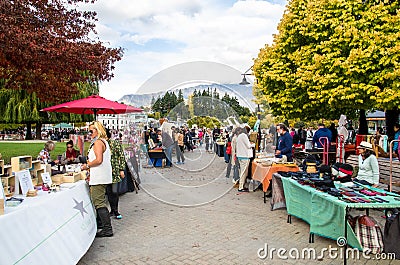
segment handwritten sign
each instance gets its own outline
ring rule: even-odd
[[[29,190],[34,190],[34,187],[31,178],[30,172],[28,170],[24,170],[15,173],[17,178],[18,178],[20,186],[21,186],[22,194],[25,195],[26,195]]]
[[[48,185],[49,186],[53,185],[52,184],[52,180],[49,172],[44,172],[46,173],[42,173],[41,175],[43,183]]]

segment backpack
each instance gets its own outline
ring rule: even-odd
[[[186,133],[184,139],[184,143],[190,143],[190,142],[192,138],[190,134],[191,133]]]
[[[226,149],[226,154],[231,155],[232,153],[232,149],[231,142],[227,142]]]

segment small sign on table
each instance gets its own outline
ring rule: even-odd
[[[26,195],[29,190],[34,190],[34,187],[31,178],[30,172],[27,170],[21,170],[23,171],[16,172],[16,178],[18,178],[19,182],[22,192],[23,195]]]
[[[42,173],[41,175],[43,183],[43,184],[47,184],[50,187],[52,184],[52,180],[49,172],[44,172],[46,173]]]

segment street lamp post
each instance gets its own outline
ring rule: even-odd
[[[247,81],[246,76],[247,75],[253,75],[252,73],[248,73],[252,68],[253,66],[250,67],[250,68],[246,70],[243,74],[241,74],[243,77],[242,81],[238,84],[242,85],[246,85],[251,84]]]
[[[258,139],[257,146],[257,150],[260,151],[260,145],[262,136],[261,131],[261,115],[260,104],[257,104],[257,110],[258,108],[257,114],[257,118],[259,122],[258,129],[258,134],[257,141]]]
[[[256,122],[260,123],[258,125],[257,144],[257,151],[260,151],[261,135],[261,115],[260,104],[257,104],[257,117],[258,121]],[[242,81],[238,84],[241,85],[247,85],[251,83],[247,81],[246,76],[247,75],[253,75],[252,73],[248,73],[252,68],[253,66],[250,67],[250,68],[246,70],[243,74],[241,74],[243,77]]]

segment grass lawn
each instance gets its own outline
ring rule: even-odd
[[[36,160],[39,153],[44,147],[44,143],[25,143],[23,141],[16,143],[0,142],[0,153],[2,154],[2,158],[5,164],[10,164],[11,157],[22,156],[29,155],[27,156],[32,156],[32,160]],[[62,154],[66,149],[66,142],[56,142],[55,149],[51,152],[51,156],[53,160],[57,159],[57,155]],[[87,150],[90,143],[85,142],[85,150]]]

